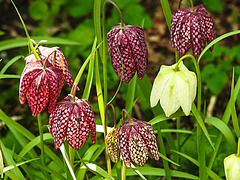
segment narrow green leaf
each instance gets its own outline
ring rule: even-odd
[[[226,38],[240,33],[240,30],[236,30],[238,31],[233,31],[222,35],[218,37],[206,46],[201,53],[197,61],[199,64],[200,60],[204,54],[211,46],[220,41],[221,41],[221,40]]]
[[[25,179],[22,173],[18,167],[16,165],[15,161],[13,159],[11,153],[10,155],[10,150],[5,147],[1,140],[0,141],[0,145],[3,155],[4,156],[6,161],[6,165],[10,166],[11,165],[15,167],[12,170],[11,168],[11,172],[15,175],[20,179],[24,179],[23,180]]]
[[[85,153],[83,158],[81,159],[85,162],[89,162],[91,159],[94,153],[100,146],[101,145],[95,144],[91,146]],[[77,179],[79,180],[84,179],[86,173],[86,169],[82,168],[80,168],[79,172],[77,174]],[[80,167],[84,166],[82,162],[80,166]]]
[[[205,123],[208,123],[212,125],[218,129],[224,136],[232,148],[233,151],[237,150],[236,149],[236,142],[233,134],[227,125],[221,120],[215,117],[210,117],[205,119]]]
[[[230,96],[231,109],[232,119],[234,130],[238,138],[240,137],[240,132],[238,120],[235,106],[234,95],[234,68],[233,71],[232,81],[231,90],[231,98]]]
[[[34,139],[35,137],[32,133],[15,121],[13,120],[9,117],[0,109],[0,119],[3,120],[8,127],[12,127],[13,128],[23,135],[29,140],[30,140],[30,141]],[[64,169],[62,161],[52,150],[45,145],[44,147],[45,151],[46,154],[62,168],[60,169]],[[37,146],[40,147],[39,143]]]
[[[199,124],[205,135],[213,149],[215,149],[210,137],[206,128],[199,112],[196,107],[194,103],[192,105],[192,112],[194,116]]]
[[[164,169],[160,168],[148,167],[137,167],[138,171],[142,174],[146,176],[148,175],[151,176],[165,176],[165,172]],[[172,170],[170,170],[172,177],[180,178],[193,179],[200,179],[196,176],[188,173]],[[127,176],[134,176],[138,174],[132,169],[127,169]],[[116,169],[113,169],[112,174],[113,176],[117,176],[116,171]]]
[[[23,47],[27,47],[28,46],[28,42],[27,38],[20,38],[16,39],[12,39],[3,41],[0,42],[0,51],[3,51],[15,48]],[[40,37],[36,36],[35,38],[34,36],[30,38],[32,39],[36,42],[40,42],[41,40],[45,40],[47,41],[43,43],[46,44],[50,44],[67,45],[80,45],[80,43],[75,41],[61,38],[55,37]]]
[[[93,53],[95,49],[97,41],[96,41],[97,39],[95,38],[92,48],[92,53],[91,51],[92,56],[91,56],[88,70],[88,74],[84,90],[82,97],[83,99],[87,99],[88,100],[92,84],[93,78],[94,67],[94,63],[95,53]]]
[[[37,158],[33,159],[27,160],[23,162],[17,163],[15,165],[11,165],[4,168],[3,171],[5,173],[8,171],[14,169],[17,165],[17,167],[30,162],[37,160],[39,160],[39,158]]]
[[[0,147],[0,172],[1,178],[3,178],[4,166],[2,152]]]
[[[40,143],[40,136],[38,136],[36,137],[29,142],[29,143],[25,145],[19,154],[20,157],[24,157],[25,155],[26,154],[32,149]],[[44,133],[43,135],[43,139],[44,141],[47,140],[52,139],[52,137],[50,133]]]
[[[195,159],[183,153],[173,150],[172,151],[177,154],[178,154],[187,159],[194,164],[199,167],[199,162]],[[221,180],[221,178],[214,172],[210,169],[211,168],[206,167],[207,172],[210,177],[215,180]]]
[[[12,78],[15,79],[13,78],[20,79],[21,77],[21,75],[5,74],[0,74],[0,79],[7,79],[5,78],[12,79]]]
[[[60,150],[63,156],[69,170],[73,179],[76,180],[77,180],[77,179],[71,166],[71,164],[67,153],[64,146],[64,143],[63,143],[60,148]]]
[[[180,117],[186,115],[181,111],[177,111],[177,112],[170,116],[171,117],[166,117],[165,114],[161,114],[155,117],[151,120],[148,122],[152,125],[168,120],[169,119],[171,119],[176,117]]]
[[[18,60],[24,56],[19,56],[21,55],[17,56],[13,58],[9,61],[7,63],[2,69],[0,72],[0,75],[4,74],[9,67]]]
[[[211,159],[210,159],[208,167],[211,169],[217,155],[219,147],[220,147],[223,136],[223,134],[221,133],[219,133],[216,140],[215,145],[215,150],[212,155]],[[225,124],[228,124],[230,118],[231,112],[231,105],[230,101],[229,101],[223,115],[222,120]],[[239,76],[236,84],[234,90],[234,102],[236,101],[240,88],[240,76]]]
[[[132,107],[131,109],[135,96],[136,87],[137,73],[135,73],[134,77],[131,79],[128,85],[127,95],[125,109],[130,111],[128,111],[128,112],[131,117],[132,111]]]
[[[95,164],[91,163],[87,163],[86,166],[87,164],[87,168],[88,168],[92,170],[93,172],[97,173],[103,177],[108,179],[109,180],[113,180],[115,179],[111,176],[104,170],[100,167]],[[82,168],[86,168],[85,166],[80,167]]]
[[[160,0],[161,4],[164,14],[164,16],[166,20],[168,26],[169,32],[171,29],[171,25],[172,15],[168,0]]]

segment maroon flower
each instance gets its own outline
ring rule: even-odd
[[[134,118],[131,118],[132,122],[131,123],[129,119],[119,128],[118,139],[119,147],[122,158],[127,168],[130,168],[131,166],[130,158],[137,164],[140,166],[143,166],[148,158],[149,151],[151,151],[152,157],[156,160],[160,159],[159,158],[159,154],[157,144],[156,137],[153,130],[151,126],[148,122],[141,121]]]
[[[42,60],[29,63],[27,63],[22,73],[20,81],[19,95],[20,103],[24,104],[27,96],[28,104],[32,111],[32,115],[35,116],[45,109],[49,101],[48,109],[49,113],[51,113],[55,106],[56,101],[60,94],[61,90],[63,86],[63,79],[62,74],[60,70],[54,67],[48,61],[44,61],[47,59],[42,59]]]
[[[180,9],[177,10],[173,15],[171,25],[171,41],[172,47],[176,48],[177,52],[178,52],[180,57],[184,55],[188,50],[192,45],[193,54],[196,59],[197,59],[204,48],[206,44],[206,42],[209,43],[214,40],[215,36],[215,31],[213,22],[211,18],[208,14],[206,10],[203,5],[199,5],[194,7],[193,12],[191,7],[187,7]],[[210,49],[211,52],[213,49],[213,45]]]
[[[91,130],[91,135],[92,143],[96,143],[96,125],[93,112],[90,106],[86,100],[80,99],[76,97],[73,100],[73,96],[69,94],[66,98],[56,104],[55,108],[51,114],[49,120],[49,127],[51,135],[53,136],[55,147],[58,148],[61,146],[64,140],[65,136],[70,146],[76,150],[79,150],[86,142],[88,138]]]
[[[48,61],[52,64],[63,73],[63,79],[68,85],[72,87],[73,85],[73,78],[69,70],[67,62],[64,56],[62,51],[61,51],[59,47],[54,47],[50,48],[41,46],[39,46],[39,50],[40,52],[39,56],[43,59],[48,58]],[[25,58],[26,64],[33,62],[36,62],[37,60],[34,55],[34,54],[31,55]]]
[[[146,71],[147,64],[148,60],[148,52],[147,45],[145,39],[144,33],[141,27],[137,26],[129,25],[122,27],[118,24],[114,26],[113,26],[111,30],[108,32],[107,37],[108,44],[109,48],[109,52],[113,68],[116,73],[121,80],[122,74],[122,63],[123,65],[123,79],[122,77],[123,82],[128,83],[132,78],[135,74],[136,70],[138,75],[139,79],[142,79]]]

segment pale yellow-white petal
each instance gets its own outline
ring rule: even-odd
[[[161,70],[163,66],[162,66],[158,74],[153,83],[153,85],[150,97],[150,103],[151,107],[152,107],[156,106],[160,98],[166,83],[170,77],[169,75],[169,71],[173,71],[171,69],[167,68],[166,67],[164,71],[161,71]]]
[[[190,86],[188,78],[182,71],[178,71],[177,73],[176,71],[176,87],[178,95],[178,99],[181,107],[186,116],[190,114],[190,113],[192,101],[191,103],[190,98]]]
[[[177,98],[177,91],[175,86],[176,84],[176,73],[170,73],[171,77],[169,79],[165,84],[165,86],[161,95],[160,100],[161,107],[162,107],[167,117],[168,117],[178,110],[180,106],[180,105]]]

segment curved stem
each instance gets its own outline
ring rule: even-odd
[[[118,6],[111,0],[106,0],[103,7],[103,11],[105,14],[105,8],[108,3],[113,5],[117,10],[120,16],[121,21],[120,24],[121,27],[124,27],[123,17],[121,12]]]
[[[116,114],[114,106],[111,104],[107,104],[105,111],[105,117],[104,122],[105,120],[105,126],[104,124],[105,128],[104,126],[106,134],[107,132],[107,121],[106,123],[107,119],[107,111],[109,106],[111,106],[112,110],[113,110],[114,120],[114,128],[116,128]]]
[[[126,110],[124,109],[123,108],[122,113],[123,122],[125,122],[125,118],[124,113],[128,116],[129,122],[131,124],[133,124],[133,122],[130,116]]]
[[[120,10],[116,4],[112,1],[111,0],[107,0],[104,2],[103,9],[102,25],[103,27],[103,49],[102,58],[103,68],[104,84],[104,102],[105,106],[107,103],[108,91],[107,93],[108,88],[107,83],[107,68],[106,51],[106,41],[107,43],[106,38],[106,7],[108,3],[112,4],[118,11],[120,16],[121,21],[120,25],[122,26],[120,27],[124,27],[123,19],[122,14]]]
[[[186,55],[182,57],[178,60],[178,61],[175,67],[175,72],[177,69],[179,64],[183,59],[190,58],[194,64],[196,70],[197,78],[197,84],[198,82],[197,89],[198,87],[197,91],[198,93],[197,96],[197,108],[199,111],[200,113],[201,111],[201,77],[199,65],[196,61],[197,60],[193,57],[195,56],[190,55]]]
[[[194,10],[194,6],[192,0],[190,0],[192,9],[193,12]]]

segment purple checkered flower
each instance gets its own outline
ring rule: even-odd
[[[41,59],[40,61],[30,62],[32,63],[27,63],[22,73],[20,81],[19,95],[20,103],[24,105],[26,98],[27,98],[29,106],[30,107],[32,111],[32,115],[35,116],[45,109],[49,101],[48,110],[50,114],[53,110],[55,106],[57,100],[60,95],[61,90],[63,86],[63,77],[61,71],[53,66],[45,59]],[[28,58],[27,56],[26,59]]]
[[[47,58],[50,63],[55,67],[61,71],[63,75],[63,79],[71,88],[73,85],[73,78],[68,68],[68,65],[63,53],[60,49],[59,47],[54,47],[50,48],[42,46],[38,46],[40,47],[38,48],[40,52],[39,56],[43,59]],[[25,59],[26,63],[27,64],[32,62],[36,62],[37,60],[34,55],[35,54],[32,54]]]
[[[88,138],[91,130],[91,135],[92,143],[96,143],[96,125],[93,111],[91,107],[86,100],[77,98],[73,99],[73,96],[69,94],[66,98],[56,104],[55,108],[51,114],[49,120],[49,128],[50,132],[53,137],[56,150],[60,147],[64,141],[66,135],[66,140],[73,149],[78,150],[85,144]]]
[[[198,5],[193,8],[189,7],[184,7],[186,8],[179,9],[174,13],[172,17],[171,28],[171,41],[172,47],[176,48],[177,52],[178,52],[180,57],[184,55],[188,51],[191,46],[192,48],[194,57],[197,59],[204,48],[206,44],[206,42],[209,43],[214,40],[215,36],[215,31],[213,22],[211,18],[208,14],[204,6],[202,5]],[[210,49],[211,52],[213,49],[213,45]]]
[[[118,25],[113,26],[111,30],[107,33],[107,40],[109,48],[109,52],[113,68],[117,75],[124,83],[128,83],[130,81],[137,71],[138,77],[141,80],[146,72],[146,69],[148,61],[148,52],[147,45],[145,39],[144,33],[141,27],[137,26],[130,25],[126,25],[122,28],[119,23]],[[123,65],[123,78],[122,75],[122,63]]]
[[[119,128],[118,139],[119,147],[122,158],[127,168],[131,168],[131,163],[130,158],[137,164],[140,166],[144,165],[148,158],[149,151],[151,152],[152,156],[155,160],[159,160],[159,152],[158,150],[156,137],[153,130],[151,126],[148,122],[141,121],[134,118],[131,118],[131,120],[126,120],[124,124]]]

